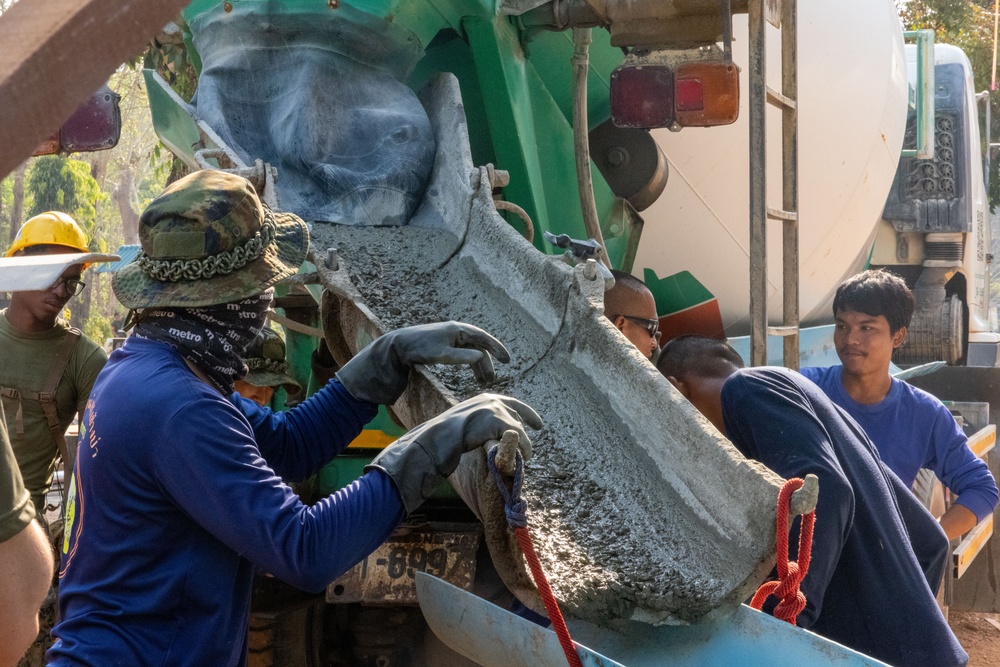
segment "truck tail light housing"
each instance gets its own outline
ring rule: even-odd
[[[675,120],[681,127],[700,127],[732,124],[737,120],[739,111],[739,69],[731,62],[724,61],[720,62],[698,61],[681,64],[675,68],[676,107],[675,112]]]
[[[46,139],[35,149],[33,156],[99,151],[114,148],[119,141],[122,123],[119,103],[120,97],[107,86],[103,86],[78,108],[68,120],[52,135]]]
[[[673,69],[665,65],[628,65],[617,68],[611,74],[611,115],[616,126],[629,128],[684,127],[701,127],[732,124],[739,116],[739,69],[730,61],[691,61],[677,66]]]

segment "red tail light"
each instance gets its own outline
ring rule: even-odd
[[[613,121],[618,127],[644,128],[664,127],[674,123],[674,74],[670,68],[662,65],[648,65],[646,66],[624,66],[616,69],[611,73],[610,90],[610,102]]]
[[[677,112],[694,111],[699,111],[704,109],[704,87],[701,78],[686,78],[677,80],[675,84],[676,94],[676,99],[675,103]]]

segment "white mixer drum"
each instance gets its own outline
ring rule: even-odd
[[[891,0],[843,0],[839,2],[799,2],[799,154],[800,262],[800,310],[803,325],[831,321],[830,304],[839,281],[863,267],[899,161],[906,120],[907,84],[901,25]],[[718,299],[727,335],[743,335],[749,332],[749,97],[747,15],[734,17],[733,59],[741,68],[740,120],[728,127],[688,128],[678,133],[655,129],[654,136],[669,160],[669,180],[663,195],[642,215],[646,221],[633,270],[640,278],[647,267],[661,278],[688,270]],[[781,111],[767,105],[768,206],[781,209]],[[768,314],[772,325],[781,321],[781,221],[768,221]],[[767,24],[767,77],[770,88],[781,89],[780,32]]]

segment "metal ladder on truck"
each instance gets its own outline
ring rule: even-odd
[[[798,130],[797,101],[797,0],[750,0],[748,5],[749,23],[749,55],[750,259],[750,362],[753,367],[767,364],[767,335],[774,335],[783,337],[783,365],[794,370],[799,368],[799,297],[798,180],[797,144]],[[782,270],[783,321],[781,326],[769,327],[767,305],[767,219],[782,220],[783,252]],[[766,107],[768,103],[782,110],[782,205],[779,210],[767,205],[766,171],[767,163],[766,136]],[[780,92],[766,86],[766,22],[781,30],[781,57],[782,83]]]

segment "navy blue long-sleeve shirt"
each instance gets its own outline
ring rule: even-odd
[[[934,595],[947,563],[947,539],[938,524],[880,459],[875,448],[862,429],[820,389],[797,373],[777,368],[742,369],[727,380],[722,389],[722,409],[728,438],[745,454],[787,478],[816,474],[820,483],[810,567],[801,587],[808,604],[797,620],[799,625],[897,667],[962,666],[969,661],[937,606]],[[798,521],[792,537],[792,559],[796,555]]]
[[[47,656],[51,665],[245,665],[252,575],[257,568],[305,590],[319,590],[376,548],[405,516],[403,505],[390,477],[372,470],[349,486],[311,506],[305,506],[282,480],[304,479],[343,450],[375,414],[376,406],[356,400],[335,380],[303,404],[286,413],[274,413],[234,394],[226,398],[196,377],[178,354],[165,344],[132,337],[114,354],[97,380],[86,411],[71,496],[60,586],[60,621],[52,632],[58,639]]]

